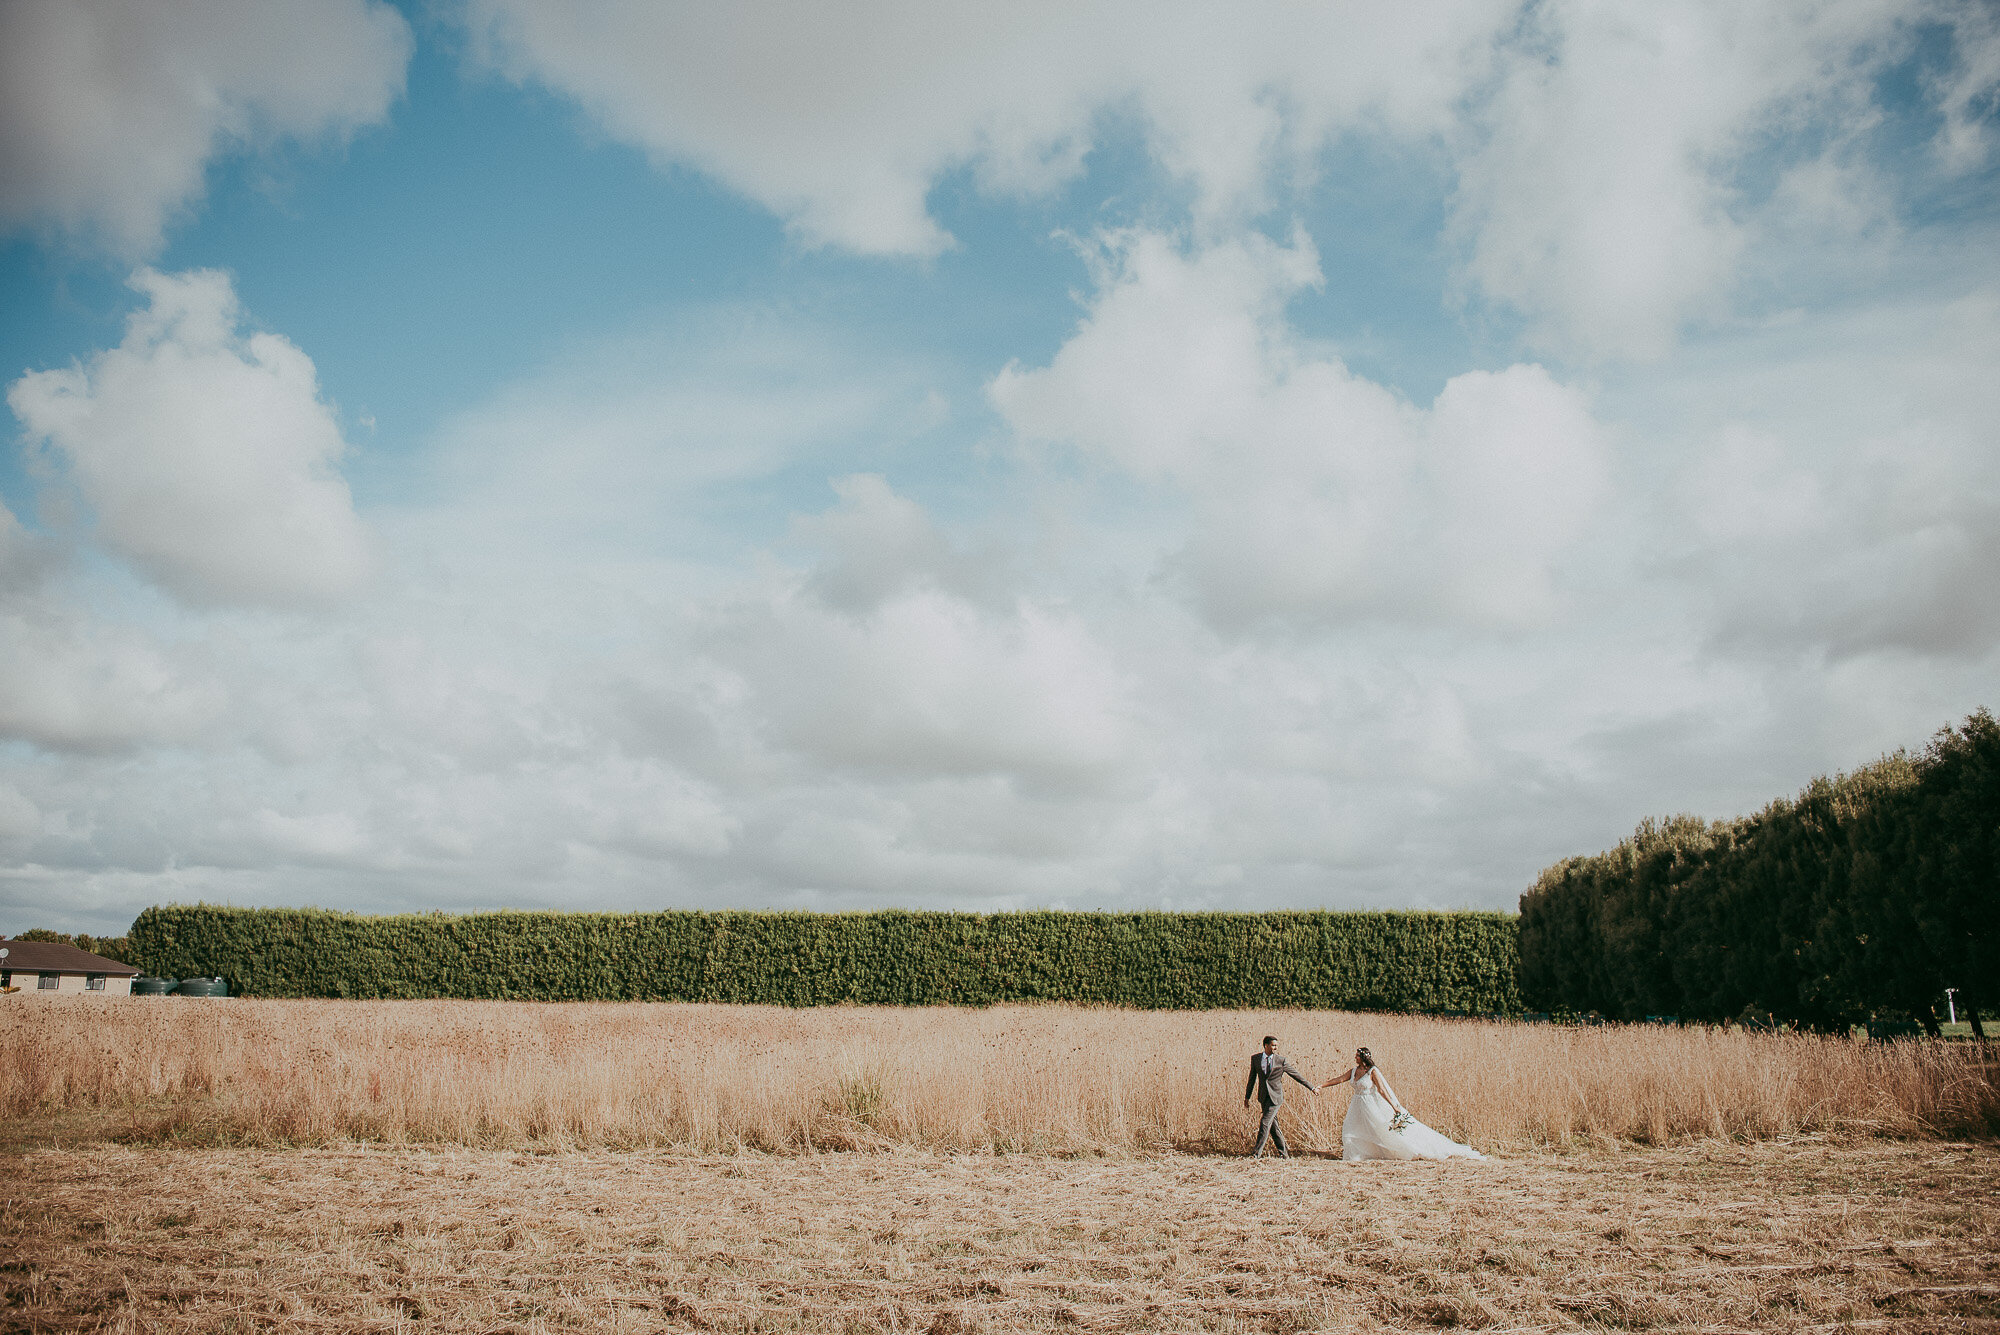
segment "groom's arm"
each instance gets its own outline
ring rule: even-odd
[[[1284,1067],[1284,1073],[1313,1092],[1317,1093],[1317,1087],[1299,1073],[1297,1069],[1287,1062]]]
[[[1250,1063],[1249,1074],[1246,1084],[1244,1099],[1247,1105],[1251,1100],[1255,1089],[1258,1073],[1258,1059],[1253,1056]]]

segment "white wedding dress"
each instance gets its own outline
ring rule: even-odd
[[[1353,1092],[1343,1126],[1343,1161],[1383,1159],[1396,1160],[1461,1158],[1483,1160],[1485,1155],[1450,1139],[1413,1118],[1400,1132],[1389,1129],[1394,1110],[1376,1087],[1370,1070],[1356,1067],[1350,1082]]]

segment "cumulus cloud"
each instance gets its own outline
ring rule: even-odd
[[[18,593],[36,583],[49,567],[52,555],[47,543],[26,531],[12,512],[4,503],[0,503],[0,597]]]
[[[787,598],[726,613],[710,642],[718,659],[740,673],[751,695],[745,702],[767,726],[770,740],[834,768],[917,776],[1004,775],[1041,786],[1086,783],[1121,762],[1134,737],[1122,671],[1078,617],[1026,602],[1000,616],[935,589],[915,589],[891,596],[856,617],[807,598]]]
[[[851,614],[862,614],[903,593],[932,589],[954,594],[972,603],[1006,599],[1006,554],[992,547],[977,551],[959,549],[914,499],[896,493],[880,474],[857,474],[832,481],[841,503],[830,511],[793,520],[792,536],[820,551],[821,559],[808,580],[807,589],[827,606]]]
[[[1042,888],[1075,889],[1087,879],[1060,861],[1080,836],[1053,814],[1116,768],[1127,729],[1122,678],[1073,613],[982,585],[979,554],[873,475],[841,479],[831,509],[801,516],[783,546],[819,554],[799,568],[750,546],[681,557],[690,524],[857,435],[877,442],[907,435],[926,396],[905,367],[865,374],[821,339],[763,324],[764,342],[701,333],[587,349],[446,424],[415,472],[424,484],[385,514],[378,541],[390,573],[331,616],[269,618],[118,594],[119,572],[85,559],[55,602],[94,609],[100,649],[108,622],[143,646],[142,621],[220,640],[190,663],[155,646],[158,681],[110,681],[126,714],[25,691],[0,728],[41,748],[0,768],[41,821],[0,872],[0,897],[43,894],[38,866],[126,886],[106,896],[255,898],[255,877],[279,869],[298,897],[365,907],[405,902],[605,905],[716,902],[733,892],[770,902],[838,904],[869,892],[870,866],[838,850],[881,849],[910,893],[941,904],[962,893],[1022,893],[1024,865]],[[49,681],[78,693],[91,677],[41,644]],[[129,717],[146,699],[203,706],[186,718]],[[809,831],[846,820],[847,837],[828,843]],[[107,766],[89,754],[116,746],[131,764]],[[80,719],[118,735],[80,735]]]
[[[142,0],[25,0],[0,8],[0,226],[50,224],[135,256],[154,252],[172,215],[201,194],[206,166],[224,147],[348,133],[383,120],[401,87],[414,42],[407,23],[394,9],[375,0],[205,0],[164,5]]]
[[[1741,176],[1758,157],[1811,167],[1821,215],[1832,223],[1861,212],[1876,183],[1842,156],[1880,117],[1873,80],[1907,45],[1908,6],[1875,0],[1754,6],[1713,3],[1621,9],[1567,2],[1535,6],[1501,53],[1496,84],[1471,117],[1453,205],[1454,224],[1469,249],[1466,277],[1480,292],[1525,312],[1544,341],[1584,357],[1657,356],[1671,344],[1683,323],[1723,314],[1745,252],[1756,238],[1758,197]],[[1781,212],[1776,225],[1796,226],[1796,212]],[[1810,123],[1812,143],[1791,142]]]
[[[1027,437],[1074,447],[1141,479],[1161,481],[1184,494],[1197,516],[1194,534],[1170,566],[1215,625],[1238,628],[1271,617],[1313,623],[1364,617],[1429,618],[1504,626],[1543,624],[1557,610],[1557,563],[1587,527],[1606,484],[1605,442],[1583,397],[1532,364],[1455,376],[1426,410],[1353,373],[1331,352],[1296,335],[1283,316],[1289,298],[1320,281],[1316,255],[1302,235],[1287,247],[1259,238],[1188,251],[1161,235],[1137,232],[1113,239],[1103,283],[1078,331],[1045,368],[1008,367],[989,387],[994,405]]]
[[[1990,370],[2000,353],[2000,292],[1982,289],[1952,299],[1830,318],[1809,354],[1780,352],[1769,336],[1743,339],[1730,350],[1744,365],[1735,374],[1704,377],[1687,457],[1669,497],[1670,566],[1711,598],[1709,634],[1728,653],[1840,659],[1867,655],[1981,660],[2000,646],[2000,469],[1991,447],[2000,401]]]
[[[41,829],[41,813],[34,803],[24,796],[12,785],[0,784],[0,845],[23,846]]]
[[[4,504],[0,504],[0,683],[0,739],[23,742],[48,751],[91,754],[127,753],[151,744],[184,742],[200,734],[221,713],[223,694],[203,670],[197,654],[175,646],[124,618],[94,615],[90,603],[116,601],[102,586],[95,586],[66,545],[26,530]]]
[[[967,168],[989,190],[1042,192],[1077,176],[1105,113],[1135,112],[1161,164],[1191,188],[1203,219],[1233,219],[1265,207],[1273,173],[1296,173],[1328,137],[1362,125],[1420,137],[1438,132],[1480,64],[1482,45],[1510,19],[1510,2],[1455,0],[1393,15],[1365,3],[1279,5],[1252,13],[1193,3],[1112,5],[924,3],[888,0],[835,7],[793,2],[715,9],[601,0],[557,10],[519,0],[469,0],[465,17],[485,61],[516,79],[537,82],[576,99],[608,132],[666,162],[705,170],[785,218],[804,241],[884,254],[932,255],[952,242],[927,210],[926,197],[942,173]]]
[[[291,605],[331,602],[354,592],[370,568],[369,540],[336,467],[346,447],[331,409],[320,396],[313,362],[282,335],[244,332],[230,279],[210,270],[171,276],[142,269],[131,282],[149,303],[130,317],[123,342],[78,367],[29,373],[10,386],[7,401],[32,438],[50,445],[96,518],[96,537],[159,583],[192,602]]]
[[[368,847],[369,841],[359,822],[351,813],[338,811],[288,816],[267,807],[255,811],[248,822],[249,829],[275,860],[329,863],[336,865],[350,863]]]
[[[137,747],[188,740],[214,721],[225,703],[225,695],[183,656],[164,648],[150,636],[131,627],[99,624],[66,609],[39,601],[0,606],[0,679],[7,683],[0,695],[0,736],[58,752],[127,752]]]
[[[1983,164],[1992,153],[1992,125],[1995,95],[2000,92],[2000,13],[1986,5],[1961,5],[1948,8],[1939,16],[1952,25],[1956,49],[1950,66],[1934,75],[1931,90],[1945,121],[1936,139],[1936,149],[1943,166],[1951,172],[1965,172]]]
[[[1585,3],[1463,0],[1393,14],[1365,4],[1284,5],[1249,12],[1202,5],[929,5],[890,0],[834,8],[790,3],[712,10],[601,0],[556,11],[520,0],[467,0],[465,19],[486,65],[574,98],[604,130],[667,164],[704,170],[784,218],[803,241],[880,254],[933,255],[953,243],[927,207],[931,189],[955,171],[1000,194],[1043,193],[1078,177],[1109,123],[1136,125],[1154,161],[1187,189],[1195,231],[1211,240],[1301,196],[1332,144],[1356,139],[1442,164],[1457,177],[1448,210],[1466,295],[1520,313],[1549,350],[1590,360],[1659,356],[1686,326],[1727,316],[1746,266],[1764,243],[1795,247],[1803,231],[1840,235],[1880,221],[1887,197],[1867,137],[1884,119],[1878,83],[1934,18],[1952,34],[1953,58],[1924,85],[1923,100],[1940,116],[1939,159],[1961,171],[1982,160],[1999,38],[1979,6],[1913,7],[1895,0],[1798,0],[1751,8],[1717,2],[1622,11]]]

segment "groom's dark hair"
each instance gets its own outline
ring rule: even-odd
[[[1266,1035],[1262,1041],[1265,1044],[1273,1044],[1278,1041],[1275,1036]]]

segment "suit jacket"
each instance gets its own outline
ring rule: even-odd
[[[1273,1054],[1269,1057],[1270,1069],[1268,1075],[1265,1070],[1266,1054],[1260,1051],[1252,1056],[1245,1096],[1247,1100],[1254,1091],[1261,1105],[1267,1107],[1282,1105],[1285,1096],[1282,1081],[1286,1075],[1311,1090],[1315,1087],[1281,1054]]]

